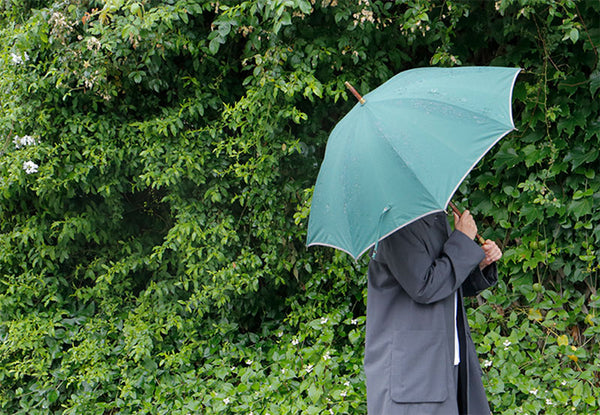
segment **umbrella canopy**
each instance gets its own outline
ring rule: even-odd
[[[468,173],[495,143],[515,128],[512,118],[511,102],[513,86],[520,69],[495,67],[460,67],[456,68],[419,68],[400,73],[364,97],[364,103],[358,103],[336,126],[329,137],[324,158],[314,190],[309,218],[307,244],[330,246],[344,251],[357,258],[380,240],[402,227],[430,213],[445,210],[452,196]]]

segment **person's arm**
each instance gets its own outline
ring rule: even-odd
[[[431,255],[427,250],[424,240],[428,235],[418,235],[419,227],[413,224],[396,232],[381,242],[376,260],[386,265],[392,274],[406,292],[415,302],[427,304],[441,300],[454,294],[472,272],[485,257],[483,250],[463,232],[455,229],[444,244],[438,257],[432,260]]]
[[[462,288],[462,293],[464,297],[475,296],[484,290],[493,286],[498,282],[498,276],[497,267],[494,262],[483,269],[476,268],[463,283]]]

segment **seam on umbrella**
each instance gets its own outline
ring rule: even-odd
[[[398,157],[407,168],[410,172],[413,177],[420,183],[432,200],[437,201],[436,199],[425,185],[412,169],[413,168],[409,168],[409,164],[405,160],[402,155],[398,152],[390,140],[387,136],[382,129],[378,128],[377,123],[375,123],[375,126],[381,134],[385,141],[392,150],[392,153]],[[375,119],[377,119],[377,117],[373,111],[365,106]]]
[[[486,116],[473,110],[454,104],[434,99],[411,97],[396,97],[392,98],[384,99],[374,102],[381,103],[385,103],[388,101],[414,101],[416,100],[435,103],[450,107],[457,108],[467,113],[475,115],[479,118],[492,121],[497,124],[507,127],[512,127],[514,130],[514,123],[512,119],[512,108],[510,108],[510,125],[508,125],[495,119],[491,117]],[[512,92],[508,95],[512,96]]]
[[[450,152],[455,156],[457,160],[462,158],[461,152],[457,150],[452,141],[445,140],[440,135],[430,134],[426,135],[434,140],[435,140],[435,144],[442,146]],[[399,154],[394,146],[390,140],[384,134],[384,136],[389,143],[393,150]],[[444,104],[444,102],[435,100],[420,99],[423,101],[431,102],[435,102],[440,104]],[[402,100],[413,100],[416,98],[399,98]],[[422,181],[417,178],[424,188],[426,188]],[[455,106],[449,104],[447,105],[462,109],[461,107]],[[418,123],[411,122],[412,126],[413,125]],[[473,114],[477,114],[476,112],[470,111]],[[434,197],[430,194],[433,199],[437,201]],[[386,102],[384,101],[378,101],[381,102]],[[408,164],[404,163],[408,166]]]
[[[345,216],[347,233],[348,233],[349,239],[351,246],[352,251],[356,248],[355,244],[355,240],[352,229],[353,229],[350,222],[350,215],[346,214]],[[342,187],[344,190],[344,198],[342,208],[345,209],[347,208],[347,201],[346,199],[348,192],[346,191],[348,183],[347,182],[347,175],[343,174],[342,177]],[[356,111],[360,111],[365,106],[361,104],[356,104],[352,109],[347,115],[356,109]],[[354,144],[346,142],[345,145]],[[355,255],[349,254],[353,257]]]

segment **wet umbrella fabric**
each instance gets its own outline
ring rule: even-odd
[[[357,258],[383,238],[400,228],[430,213],[445,210],[453,194],[469,172],[497,141],[514,129],[511,105],[513,87],[520,69],[496,67],[460,67],[456,68],[419,68],[400,73],[364,97],[364,104],[358,103],[336,126],[329,137],[324,159],[315,186],[309,219],[307,245],[326,245],[342,250]]]

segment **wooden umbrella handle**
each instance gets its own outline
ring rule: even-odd
[[[450,200],[449,205],[452,209],[454,213],[456,213],[459,217],[463,215],[462,214],[460,211],[452,201],[451,202]],[[476,234],[476,237],[478,241],[481,245],[485,244],[485,240],[478,234]]]
[[[362,106],[363,105],[364,105],[366,101],[365,100],[356,90],[347,80],[345,83],[345,85],[356,98]]]

